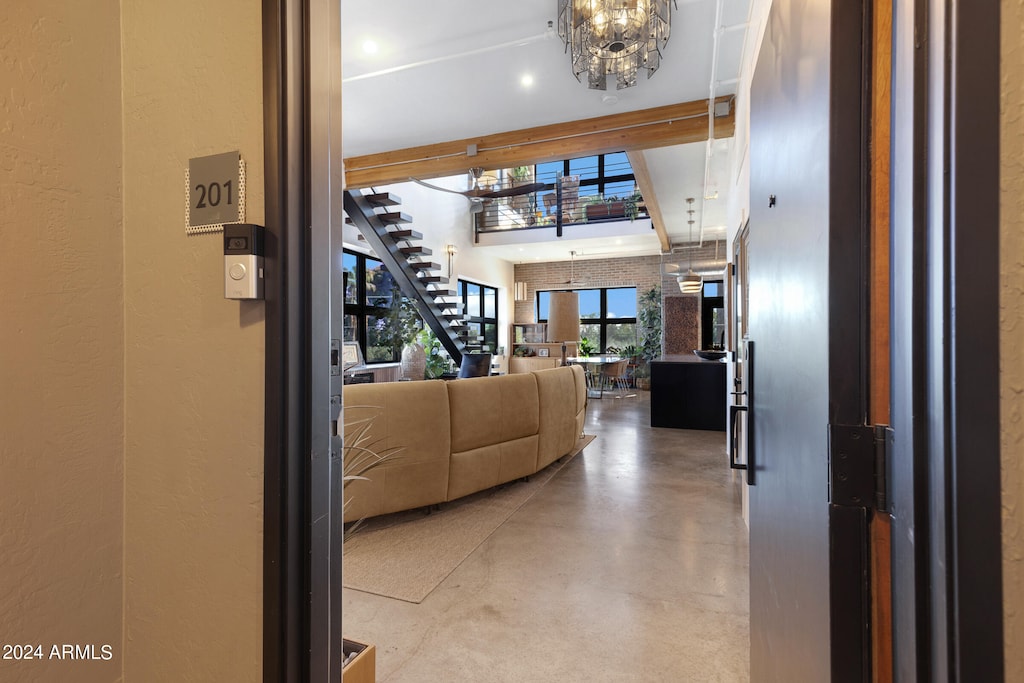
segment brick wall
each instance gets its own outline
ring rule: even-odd
[[[514,304],[514,323],[535,323],[535,297],[537,291],[569,288],[636,287],[638,295],[657,285],[661,285],[663,297],[663,348],[665,353],[689,353],[700,346],[700,297],[682,296],[679,292],[676,275],[661,275],[661,256],[647,256],[585,260],[578,260],[574,263],[565,262],[526,263],[514,265],[515,282],[527,282],[527,299]],[[578,284],[561,286],[570,279],[570,273]]]
[[[514,323],[535,323],[535,296],[537,291],[570,288],[559,285],[570,280],[570,271],[578,283],[571,288],[626,287],[636,286],[638,295],[657,285],[661,285],[663,298],[663,348],[665,353],[689,353],[700,346],[700,297],[681,296],[675,274],[661,275],[661,257],[656,255],[633,257],[586,260],[578,260],[573,264],[566,262],[527,263],[515,265],[515,281],[527,282],[527,297],[525,301],[515,302]]]
[[[573,264],[566,262],[527,263],[515,265],[515,281],[527,282],[527,297],[525,301],[515,302],[514,323],[535,323],[535,295],[538,290],[565,289],[569,288],[582,289],[609,287],[636,287],[639,294],[662,282],[660,267],[661,258],[656,255],[650,256],[585,260],[578,260]],[[572,286],[559,284],[570,280],[570,271],[578,284]],[[672,277],[672,286],[678,289]]]

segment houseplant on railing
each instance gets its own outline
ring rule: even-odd
[[[638,192],[634,192],[633,194],[625,198],[624,201],[625,217],[631,221],[635,220],[639,212],[639,207],[643,200],[642,195]]]

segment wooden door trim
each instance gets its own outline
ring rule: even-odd
[[[869,336],[868,423],[878,425],[891,425],[890,408],[891,374],[890,347],[890,146],[892,62],[892,0],[874,0],[871,9],[871,108],[869,137],[870,145],[870,258],[868,332]],[[888,514],[875,513],[870,521],[870,534],[872,681],[876,683],[888,683],[893,680],[892,582],[891,577],[891,519]]]

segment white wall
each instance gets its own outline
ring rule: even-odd
[[[752,0],[740,69],[739,83],[737,87],[735,136],[731,151],[729,174],[728,239],[727,253],[731,256],[733,252],[733,240],[749,215],[750,197],[749,141],[750,127],[750,89],[759,50],[763,39],[772,0]]]
[[[750,136],[750,90],[758,55],[763,39],[772,0],[751,0],[749,15],[735,103],[736,117],[734,144],[730,147],[731,155],[729,167],[727,252],[729,264],[733,261],[734,240],[749,216],[750,202],[750,177],[749,158]],[[744,521],[749,525],[749,492],[746,485],[741,484],[741,505]],[[730,363],[727,380],[732,386],[734,366]],[[734,479],[742,479],[740,471],[734,471]]]

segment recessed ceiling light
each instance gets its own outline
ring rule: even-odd
[[[534,83],[534,77],[530,74],[524,74],[521,78],[520,82],[522,86],[527,88],[531,87]]]
[[[363,42],[363,51],[367,54],[376,54],[378,51],[378,45],[373,39],[368,39]]]

